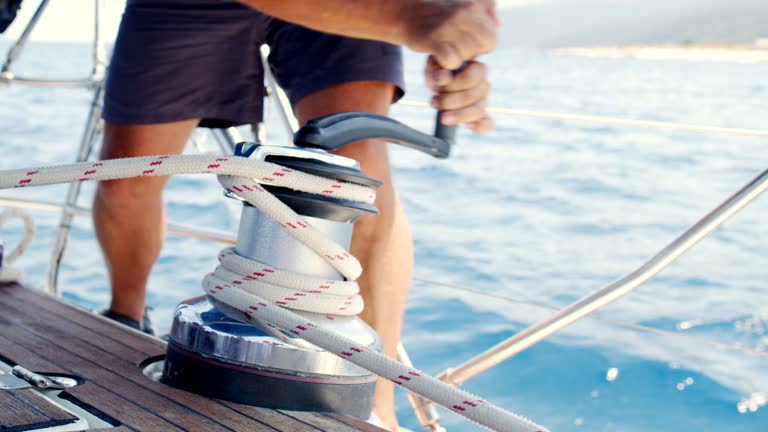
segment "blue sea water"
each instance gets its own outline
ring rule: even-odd
[[[499,297],[563,307],[631,271],[767,166],[766,139],[497,116],[498,129],[484,137],[463,133],[451,160],[436,160],[403,148],[392,148],[397,184],[412,223],[416,246],[416,276],[407,310],[404,343],[417,367],[434,374],[456,365],[553,313],[546,308],[504,300]],[[559,432],[722,431],[768,431],[768,264],[768,228],[764,216],[768,203],[759,199],[656,278],[598,313],[602,317],[671,332],[684,338],[633,329],[598,320],[584,320],[468,382],[466,388],[503,407],[528,416]],[[768,65],[557,57],[542,51],[502,49],[488,58],[492,70],[493,106],[764,129],[768,115]],[[84,90],[14,88],[0,88],[0,169],[67,162],[74,158],[91,96]],[[170,235],[150,282],[149,300],[158,326],[167,330],[172,308],[182,299],[199,294],[201,277],[213,267],[220,245]],[[171,180],[166,196],[170,220],[234,232],[238,225],[238,204],[224,199],[213,177],[190,176]],[[91,308],[102,307],[109,300],[104,267],[88,218],[77,218],[60,277],[66,298]],[[38,76],[84,76],[89,70],[86,46],[35,44],[15,70]],[[35,243],[19,263],[28,273],[27,284],[41,286],[59,217],[54,213],[34,212],[39,227]],[[409,99],[428,100],[421,78],[422,56],[408,55]],[[423,130],[431,129],[434,113],[423,109],[395,107],[394,117]],[[2,196],[61,200],[64,185],[2,192]],[[452,432],[481,430],[459,417],[444,411],[443,422]],[[398,406],[404,426],[418,427],[403,393],[398,394]],[[718,348],[699,342],[696,338],[743,347],[751,352]],[[8,244],[19,237],[20,229],[14,224],[1,232]],[[86,185],[80,204],[88,206],[94,185]],[[285,139],[276,127],[270,139]]]

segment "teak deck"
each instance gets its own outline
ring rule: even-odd
[[[119,426],[100,430],[113,432],[134,431],[167,432],[181,431],[222,432],[226,431],[347,432],[382,432],[384,431],[359,420],[330,414],[274,410],[242,405],[208,398],[172,388],[149,379],[142,374],[139,365],[148,358],[165,354],[165,342],[131,330],[47,295],[15,285],[0,285],[0,359],[12,365],[18,364],[30,370],[43,373],[75,375],[83,379],[84,383],[66,391],[66,397],[79,405],[93,408],[102,417]],[[27,430],[26,425],[48,422],[48,426],[71,422],[69,414],[54,407],[39,403],[40,396],[33,390],[0,391],[0,431]]]
[[[25,390],[7,391],[0,390],[0,431],[26,430],[32,428],[37,429],[74,423],[78,419],[69,413],[51,404],[36,392],[32,390],[26,389]]]

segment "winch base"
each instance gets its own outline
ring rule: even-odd
[[[250,367],[226,362],[192,352],[172,342],[168,344],[161,382],[171,386],[202,395],[238,403],[268,408],[301,411],[331,412],[367,420],[370,416],[376,379],[375,375],[359,377],[345,377],[304,374],[293,374],[289,371]]]

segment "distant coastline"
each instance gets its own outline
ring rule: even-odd
[[[755,63],[768,63],[768,38],[757,39],[753,44],[694,43],[690,42],[671,44],[639,45],[609,46],[575,47],[553,49],[549,51],[555,55],[603,58],[632,58],[648,60],[680,60],[710,62]]]

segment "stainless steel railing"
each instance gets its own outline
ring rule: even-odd
[[[635,289],[661,271],[768,189],[768,170],[765,170],[717,207],[642,265],[618,280],[564,308],[550,317],[522,331],[458,366],[448,369],[436,376],[440,379],[456,386],[508,359],[570,325],[609,304]],[[412,396],[411,401],[417,417],[426,429],[436,431],[439,424],[436,411],[431,402]]]
[[[768,189],[768,170],[765,170],[717,207],[642,265],[618,280],[563,309],[551,317],[522,331],[492,348],[459,366],[440,374],[439,378],[457,385],[528,348],[569,325],[616,300],[635,289],[661,271],[751,202]]]
[[[42,79],[18,77],[12,72],[13,63],[20,57],[31,35],[51,0],[42,0],[35,12],[17,40],[8,51],[0,73],[0,85],[22,85],[34,87],[63,87],[95,89],[86,125],[76,157],[77,162],[86,161],[96,144],[101,131],[101,115],[106,67],[106,50],[102,35],[100,24],[101,0],[94,0],[94,33],[92,51],[92,60],[93,66],[89,77],[85,79]],[[45,286],[47,292],[59,296],[58,275],[61,261],[65,253],[73,217],[72,213],[62,211],[57,236],[49,263]],[[81,185],[77,183],[71,183],[67,190],[64,207],[74,206],[80,193]]]
[[[30,37],[51,0],[42,0],[19,37],[7,52],[6,57],[0,72],[0,86],[14,84],[35,87],[54,87],[77,88],[96,89],[101,85],[106,73],[106,47],[100,25],[101,5],[102,0],[94,0],[94,35],[92,49],[92,60],[93,66],[89,77],[82,79],[44,79],[16,76],[12,70],[13,64],[21,55],[28,42]]]

